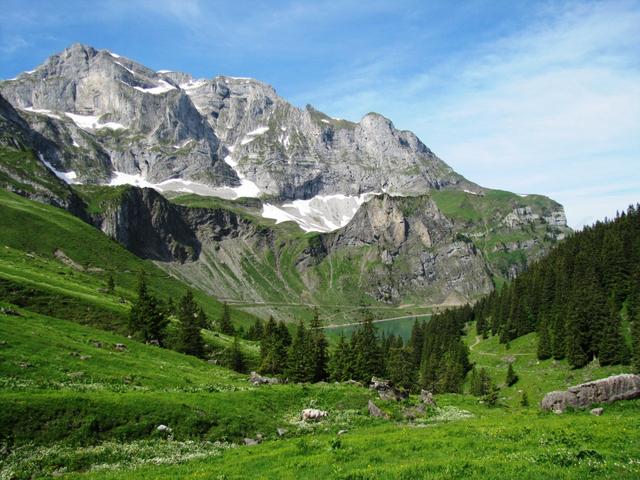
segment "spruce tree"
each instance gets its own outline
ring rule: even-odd
[[[380,376],[383,372],[383,364],[382,351],[371,316],[367,315],[353,334],[351,343],[354,354],[354,378],[366,384],[374,376]]]
[[[517,382],[519,378],[517,374],[515,373],[513,368],[512,363],[509,363],[508,369],[505,381],[505,384],[509,387],[513,385]]]
[[[115,281],[112,273],[109,273],[109,275],[107,281],[107,293],[111,294],[115,293]]]
[[[201,322],[199,318],[199,307],[194,300],[192,292],[188,290],[179,302],[177,315],[179,323],[178,327],[177,350],[183,353],[195,356],[200,358],[204,357],[204,342],[201,333]]]
[[[228,304],[224,301],[223,307],[223,311],[221,317],[219,321],[219,329],[221,333],[232,336],[236,333],[231,321],[230,312]]]
[[[567,330],[565,339],[566,343],[566,356],[568,361],[572,368],[580,368],[585,366],[588,362],[587,356],[582,347],[582,331],[578,312],[571,310],[567,318]]]
[[[550,334],[552,346],[553,358],[557,360],[565,359],[567,348],[567,342],[564,316],[559,314],[555,314],[554,319],[552,332]]]
[[[334,381],[346,381],[353,378],[353,357],[351,348],[349,343],[347,342],[343,333],[341,333],[337,344],[330,358],[328,367],[330,374],[330,378]]]
[[[313,317],[310,326],[310,332],[313,344],[313,353],[314,370],[313,381],[318,382],[326,380],[328,377],[328,343],[320,322],[319,314],[317,308],[315,308]]]
[[[416,383],[415,372],[413,368],[413,353],[410,348],[393,346],[389,351],[388,364],[387,370],[389,379],[393,384],[406,390],[411,390]]]
[[[223,365],[228,368],[240,373],[246,373],[246,362],[243,354],[240,348],[238,337],[234,335],[234,339],[232,345],[226,349],[223,355]]]
[[[636,314],[635,320],[631,324],[632,349],[632,353],[631,364],[633,370],[636,374],[640,374],[640,312]]]
[[[538,328],[538,334],[537,357],[538,359],[543,360],[551,358],[552,354],[552,351],[547,318],[543,317],[540,322]]]
[[[609,298],[608,304],[609,308],[609,318],[605,325],[600,344],[599,355],[599,361],[602,366],[625,363],[628,358],[628,352],[624,337],[621,331],[621,323],[616,294],[612,292]]]
[[[521,396],[520,405],[523,407],[527,407],[529,406],[529,402],[527,392],[525,391],[523,391]]]
[[[300,319],[296,333],[289,348],[288,361],[285,374],[288,379],[293,382],[309,382],[313,381],[315,372],[315,366],[313,352],[314,348],[312,336],[305,326],[302,320]]]
[[[150,342],[154,341],[163,344],[165,338],[166,330],[169,321],[159,301],[152,295],[148,291],[144,274],[140,275],[137,290],[138,296],[130,311],[129,318],[129,329],[132,335],[146,342]]]

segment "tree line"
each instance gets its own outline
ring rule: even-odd
[[[279,375],[290,381],[303,382],[334,381],[342,382],[352,380],[367,384],[375,376],[388,378],[398,387],[414,392],[422,388],[437,392],[460,392],[466,374],[471,367],[468,357],[469,353],[461,338],[463,329],[472,309],[449,310],[433,316],[430,321],[414,322],[410,339],[406,342],[398,335],[379,335],[370,313],[366,310],[362,319],[348,340],[342,333],[331,352],[316,309],[308,327],[300,320],[292,337],[283,322],[277,323],[271,317],[264,327],[257,321],[252,331],[261,332],[260,345],[261,358],[260,371],[265,374]]]
[[[209,320],[204,311],[197,303],[191,291],[187,290],[176,305],[171,300],[164,302],[149,292],[144,274],[140,274],[137,290],[137,297],[132,306],[129,315],[129,331],[133,338],[148,343],[172,349],[182,353],[195,356],[204,359],[213,352],[206,344],[202,335],[202,329],[217,330],[223,333],[234,337],[231,345],[222,352],[221,363],[227,367],[243,373],[246,369],[247,362],[241,350],[236,330],[232,324],[228,304],[223,304],[222,313],[217,323]],[[177,321],[172,324],[171,320],[172,316]]]

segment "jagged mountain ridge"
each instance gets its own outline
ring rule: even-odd
[[[256,186],[251,193],[288,200],[333,194],[357,195],[367,192],[419,194],[431,188],[473,186],[439,159],[411,132],[396,130],[389,120],[377,114],[367,114],[358,124],[332,118],[311,108],[298,109],[278,96],[273,88],[255,80],[220,76],[209,80],[195,80],[187,74],[163,71],[157,72],[110,52],[76,44],[57,55],[53,55],[37,69],[0,84],[0,93],[17,108],[27,113],[34,129],[50,136],[63,131],[66,140],[71,139],[69,150],[49,160],[59,170],[76,172],[77,181],[84,183],[105,183],[117,178],[118,173],[137,176],[151,184],[177,180],[201,184],[196,186],[178,182],[167,186],[167,190],[188,188],[194,192],[233,196],[238,193],[231,190],[212,191],[210,187],[240,187],[244,178]]]

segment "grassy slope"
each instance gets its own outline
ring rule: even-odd
[[[505,356],[513,356],[520,381],[512,387],[502,389],[501,407],[488,409],[472,397],[461,395],[439,395],[437,400],[442,410],[422,421],[410,425],[394,422],[372,425],[360,425],[339,438],[333,433],[319,433],[310,438],[272,441],[256,447],[232,449],[210,457],[172,466],[142,466],[134,471],[114,471],[88,475],[89,478],[128,479],[135,473],[135,478],[324,478],[405,479],[423,478],[434,479],[465,478],[499,479],[508,478],[538,479],[637,478],[640,474],[640,442],[630,442],[640,424],[640,400],[607,405],[603,417],[593,417],[586,411],[570,412],[560,416],[539,411],[536,405],[544,392],[625,371],[619,367],[600,368],[593,366],[573,371],[563,362],[536,362],[535,357],[535,337],[529,336],[516,340],[507,351],[492,338],[477,343],[472,325],[465,340],[472,346],[472,359],[480,366],[485,366],[500,383],[506,372]],[[528,391],[531,407],[520,407],[520,390]],[[461,410],[472,413],[472,418],[460,418]]]
[[[518,338],[511,342],[509,349],[499,342],[497,337],[493,337],[483,340],[476,336],[475,325],[470,325],[467,330],[465,341],[471,348],[471,360],[480,368],[485,367],[501,390],[501,396],[504,403],[512,407],[516,407],[521,399],[522,391],[526,391],[529,400],[532,405],[537,405],[547,391],[563,390],[570,386],[616,374],[630,372],[630,367],[621,365],[602,367],[592,363],[582,369],[571,370],[566,360],[556,361],[552,359],[541,361],[536,359],[537,339],[537,333],[532,333]],[[520,380],[510,388],[504,385],[508,367],[508,361],[513,361],[513,367]]]
[[[242,376],[177,353],[137,343],[115,334],[19,310],[22,316],[0,315],[0,364],[0,431],[8,453],[0,462],[0,474],[27,478],[34,472],[87,471],[98,468],[95,478],[392,478],[603,478],[636,478],[640,473],[640,444],[628,441],[640,424],[640,400],[605,407],[605,416],[597,418],[580,411],[559,416],[539,413],[535,405],[539,390],[565,387],[567,366],[533,365],[525,369],[532,347],[532,340],[513,343],[509,352],[504,352],[489,339],[476,345],[471,353],[479,364],[485,363],[499,379],[506,371],[500,360],[503,353],[514,355],[521,380],[514,388],[503,390],[503,407],[489,409],[467,395],[443,395],[436,397],[441,408],[409,424],[400,416],[401,405],[376,401],[393,416],[391,421],[372,419],[366,415],[366,403],[372,394],[367,388],[331,385],[288,385],[252,388]],[[329,410],[329,420],[308,427],[297,420],[300,409],[313,406]],[[233,448],[212,441],[237,441],[259,433],[266,437],[263,446]],[[519,407],[515,393],[519,387],[530,392],[532,407]],[[613,372],[602,369],[573,373],[582,377],[594,378]],[[170,441],[155,428],[162,423],[174,429]],[[114,343],[126,343],[127,352],[114,351]],[[289,432],[280,440],[275,429],[286,428]],[[339,429],[348,429],[347,435],[335,436]],[[467,340],[476,343],[472,332]],[[407,403],[416,404],[415,395]],[[474,417],[465,419],[464,411]]]
[[[0,440],[15,446],[30,442],[41,444],[52,442],[90,444],[109,439],[130,440],[152,436],[156,426],[162,423],[173,426],[175,439],[237,440],[260,432],[266,437],[276,436],[275,428],[284,426],[295,429],[287,424],[305,407],[315,405],[335,411],[351,410],[363,412],[369,392],[349,386],[327,388],[292,385],[256,388],[247,383],[247,377],[192,357],[134,341],[120,335],[11,307],[20,315],[0,314],[0,401]],[[127,345],[124,352],[114,348],[119,342]]]
[[[88,305],[94,309],[108,310],[114,314],[106,322],[111,326],[123,325],[128,309],[127,302],[135,298],[135,289],[140,271],[145,271],[150,288],[159,297],[176,301],[187,290],[184,284],[170,277],[151,262],[140,259],[94,228],[62,210],[25,199],[17,195],[0,190],[0,278],[15,285],[39,290],[38,296],[33,292],[23,298],[52,295],[56,297],[53,301],[67,300],[72,306]],[[217,319],[221,313],[221,303],[197,290],[193,293],[210,318]],[[238,310],[232,310],[233,321],[242,325],[250,325],[256,317]],[[116,283],[116,295],[111,296],[100,292],[106,285],[109,273],[113,275]],[[77,265],[72,266],[57,258],[53,253],[59,249]],[[96,322],[100,325],[105,326],[100,320]],[[39,310],[45,313],[52,313],[46,310]],[[126,302],[121,303],[120,296]]]

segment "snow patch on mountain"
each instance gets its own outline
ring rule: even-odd
[[[27,108],[22,108],[23,111],[27,111],[29,112],[43,114],[52,118],[58,119],[59,120],[63,120],[61,119],[63,118],[49,110],[45,109],[36,109],[32,107],[25,107]]]
[[[39,158],[47,168],[51,171],[59,178],[69,184],[77,184],[81,183],[77,180],[77,175],[75,171],[62,172],[53,167],[51,163],[47,161],[41,153],[37,153]]]
[[[349,196],[338,194],[324,196],[320,195],[307,200],[298,200],[278,206],[268,203],[263,205],[262,217],[276,220],[276,223],[291,221],[296,222],[304,231],[330,232],[343,227],[352,219],[361,205],[371,199],[376,194],[372,192],[354,196]]]
[[[157,95],[176,89],[176,87],[161,79],[160,82],[159,80],[160,85],[154,87],[148,88],[144,88],[137,86],[133,87],[139,91],[152,94]]]
[[[268,131],[270,127],[266,126],[261,126],[249,132],[245,135],[241,141],[241,145],[245,145],[251,142],[257,138],[258,136],[262,135]]]
[[[64,112],[65,115],[69,118],[79,127],[83,129],[93,129],[108,128],[114,130],[123,129],[127,129],[124,125],[114,122],[99,123],[99,116],[72,114],[74,113]]]

